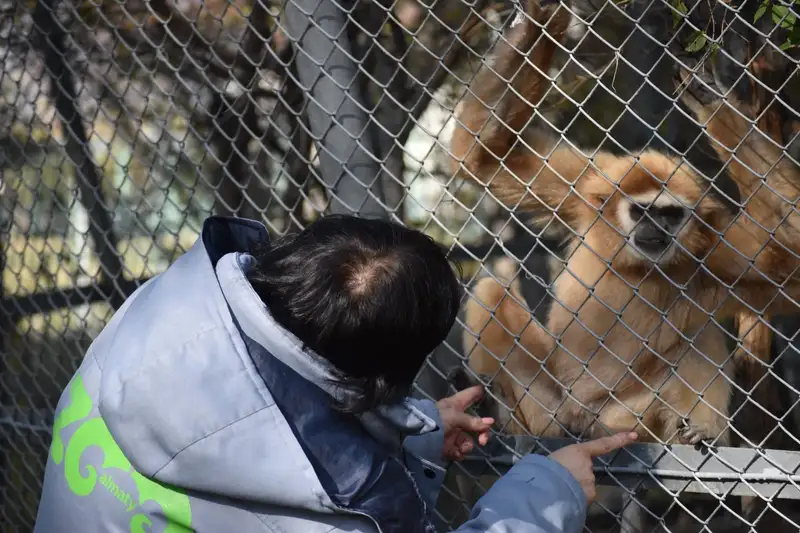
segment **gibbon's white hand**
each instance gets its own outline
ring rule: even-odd
[[[465,413],[466,409],[477,402],[483,397],[484,389],[480,384],[463,390],[447,398],[442,399],[437,403],[444,432],[444,444],[443,457],[447,460],[460,461],[473,450],[474,444],[470,434],[477,434],[477,441],[480,446],[486,445],[489,438],[489,429],[494,422],[494,418],[481,418]]]

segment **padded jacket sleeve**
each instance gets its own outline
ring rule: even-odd
[[[447,466],[443,458],[444,444],[444,434],[438,409],[434,401],[426,400],[412,399],[414,406],[436,422],[438,429],[422,435],[407,437],[404,441],[405,461],[406,467],[412,475],[428,510],[430,516],[432,516],[445,476]]]
[[[588,505],[585,494],[578,481],[560,464],[542,455],[529,455],[524,457],[493,485],[491,489],[476,503],[469,520],[453,533],[582,533]],[[443,459],[444,437],[438,410],[434,402],[426,400],[415,400],[415,406],[437,422],[439,429],[430,433],[406,438],[404,442],[407,467],[412,474],[429,511],[432,515],[446,472],[446,464]]]
[[[468,521],[453,533],[580,533],[584,525],[588,506],[585,494],[577,480],[559,463],[540,455],[530,455],[524,457],[493,485],[491,489],[477,502]]]

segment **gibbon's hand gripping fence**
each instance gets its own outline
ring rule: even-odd
[[[589,428],[589,419],[550,405],[558,438],[532,436],[526,412],[542,399],[531,375],[509,376],[519,354],[574,362],[600,395],[587,406],[580,386],[558,388],[558,398],[600,412],[635,388],[666,416],[693,421],[693,411],[713,404],[730,430],[727,445],[685,445],[643,418],[645,441],[597,462],[599,494],[588,515],[587,530],[798,530],[798,442],[800,366],[794,337],[800,326],[790,306],[763,315],[747,298],[747,278],[735,309],[689,331],[664,308],[658,310],[676,343],[692,347],[706,326],[725,331],[724,358],[707,363],[699,341],[689,358],[731,388],[726,406],[675,359],[651,348],[659,342],[630,323],[653,310],[631,313],[621,304],[607,328],[589,336],[606,351],[606,365],[623,364],[627,378],[608,382],[592,353],[572,350],[577,329],[550,333],[561,352],[533,353],[528,334],[503,322],[503,306],[478,304],[474,294],[482,279],[496,279],[529,323],[548,328],[563,294],[553,277],[582,267],[547,229],[561,228],[574,243],[592,240],[565,224],[563,205],[544,225],[530,219],[530,201],[511,200],[485,175],[453,174],[451,142],[468,106],[460,101],[487,88],[472,82],[481,64],[490,64],[495,42],[515,39],[529,6],[512,1],[458,0],[415,1],[263,0],[0,0],[2,66],[0,97],[3,226],[0,331],[0,531],[30,531],[36,511],[56,401],[92,339],[136,286],[162,271],[196,239],[202,220],[211,213],[260,218],[275,236],[302,227],[323,212],[348,212],[391,218],[422,229],[447,246],[462,266],[472,308],[489,310],[485,327],[471,329],[464,314],[446,343],[432,354],[416,383],[416,395],[438,398],[453,392],[453,382],[481,379],[487,387],[487,401],[477,409],[496,409],[502,422],[491,444],[451,469],[437,509],[442,532],[464,520],[471,505],[519,455],[552,451]],[[710,186],[707,196],[737,212],[753,239],[735,240],[736,232],[717,231],[723,243],[739,243],[751,273],[761,268],[763,290],[794,299],[796,215],[800,119],[800,8],[788,0],[561,0],[542,3],[569,10],[569,20],[545,72],[547,90],[521,138],[526,144],[546,131],[601,161],[653,148],[687,162]],[[671,392],[690,385],[693,402],[679,414]],[[712,276],[731,267],[712,256],[697,269]],[[513,341],[499,350],[483,330],[498,327]],[[622,361],[620,337],[633,340],[643,353]],[[575,322],[587,328],[609,305],[587,315],[575,308]],[[604,421],[636,420],[642,413],[626,407]],[[665,393],[652,376],[629,377],[660,364]],[[685,276],[678,292],[684,302],[697,296]],[[512,82],[489,99],[529,90]],[[606,275],[623,279],[614,258],[607,258]],[[543,178],[516,176],[534,192]],[[487,102],[503,128],[505,107]],[[617,220],[606,205],[600,224]],[[618,194],[626,201],[637,200],[627,188]],[[661,265],[668,290],[670,268]],[[476,366],[475,351],[488,357]],[[561,382],[557,369],[543,369]]]

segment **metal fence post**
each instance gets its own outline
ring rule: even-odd
[[[72,71],[67,63],[66,32],[56,14],[58,0],[41,0],[36,3],[33,17],[36,43],[43,58],[45,67],[52,84],[52,96],[56,111],[65,128],[65,152],[73,166],[80,200],[90,217],[89,233],[94,241],[95,250],[102,266],[103,274],[111,283],[113,290],[108,297],[113,308],[121,306],[125,298],[114,284],[122,279],[123,267],[117,251],[117,242],[113,226],[113,217],[105,205],[101,182],[102,178],[95,166],[81,111],[78,106]]]
[[[9,356],[6,347],[7,339],[12,329],[13,323],[10,319],[11,311],[6,307],[4,283],[0,282],[0,412],[7,406],[11,406],[13,400],[10,393],[10,388],[6,382],[8,375],[8,360]],[[10,492],[12,488],[9,477],[9,455],[12,448],[11,435],[11,430],[0,423],[0,501],[8,501]],[[4,273],[6,266],[6,250],[8,233],[14,216],[9,214],[8,228],[3,220],[0,229],[0,277]],[[0,150],[0,187],[3,187],[4,169],[6,162],[5,153]]]
[[[333,213],[351,213],[389,218],[383,203],[381,180],[381,166],[374,155],[373,138],[369,135],[370,115],[365,106],[357,80],[359,68],[351,53],[352,48],[346,33],[347,14],[344,8],[332,0],[290,0],[285,7],[285,30],[295,47],[299,84],[307,93],[310,128],[317,143],[322,177],[331,195],[331,208]]]

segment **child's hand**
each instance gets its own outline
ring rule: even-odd
[[[483,446],[487,444],[489,437],[489,429],[494,422],[493,418],[481,418],[465,413],[465,410],[482,398],[484,391],[482,386],[478,385],[463,390],[447,398],[441,400],[436,404],[439,410],[444,432],[444,448],[443,455],[445,459],[459,461],[472,451],[474,445],[470,434],[477,434],[479,446]]]
[[[564,466],[580,483],[587,497],[588,503],[592,503],[596,496],[595,475],[594,475],[592,458],[608,453],[632,443],[638,438],[638,434],[634,432],[620,433],[590,441],[570,445],[558,450],[548,457]]]

